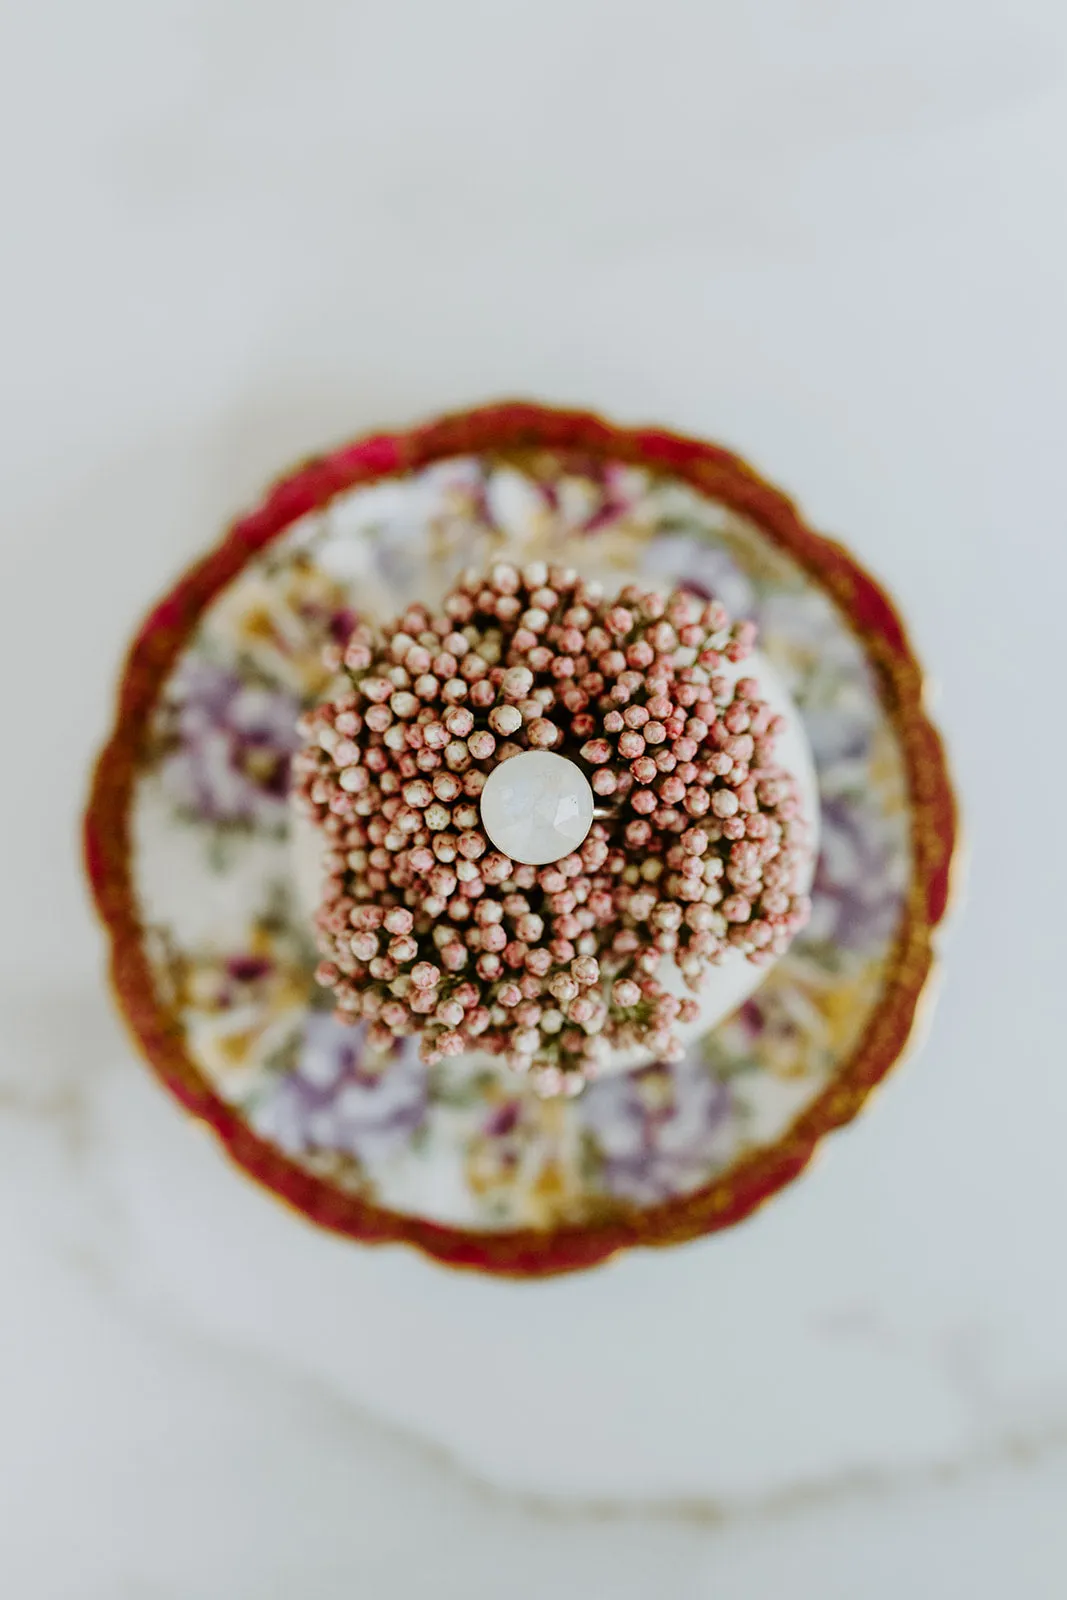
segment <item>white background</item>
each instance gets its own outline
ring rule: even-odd
[[[1067,1063],[1063,1040],[1065,530],[1067,14],[1058,0],[536,0],[300,0],[6,0],[0,44],[0,438],[4,893],[0,969],[0,1592],[14,1600],[392,1600],[392,1596],[852,1600],[1050,1600],[1067,1592]],[[127,635],[150,599],[272,475],[303,453],[364,429],[506,394],[571,402],[715,436],[746,453],[896,590],[931,671],[969,818],[971,878],[948,948],[943,1002],[922,1053],[800,1186],[733,1235],[538,1287],[454,1277],[400,1251],[365,1252],[316,1234],[236,1177],[139,1068],[112,1019],[76,860],[76,820]]]

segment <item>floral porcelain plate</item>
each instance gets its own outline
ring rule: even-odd
[[[96,772],[86,823],[87,870],[111,943],[116,996],[150,1064],[187,1109],[210,1125],[237,1164],[314,1221],[364,1242],[405,1241],[450,1264],[519,1276],[587,1267],[628,1246],[677,1243],[737,1222],[802,1172],[824,1134],[850,1120],[905,1048],[932,963],[934,936],[946,906],[957,819],[941,744],[923,709],[922,676],[891,603],[844,550],[809,530],[786,498],[722,448],[651,429],[620,430],[593,416],[514,403],[453,416],[407,432],[371,436],[303,466],[279,483],[150,614],[134,644],[122,679],[115,729]],[[390,618],[414,598],[435,599],[465,566],[502,555],[563,560],[599,576],[683,583],[758,623],[760,647],[789,688],[815,758],[821,839],[810,923],[752,996],[677,1062],[601,1079],[575,1099],[544,1100],[485,1057],[459,1057],[428,1068],[406,1042],[383,1071],[364,1049],[361,1027],[337,1021],[314,978],[316,951],[301,894],[288,789],[298,714],[325,690],[324,646],[346,636],[356,615]]]

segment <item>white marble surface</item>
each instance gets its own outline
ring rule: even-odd
[[[1067,1592],[1067,1078],[1062,1020],[1064,744],[1051,720],[1063,645],[1067,15],[1056,0],[857,0],[488,3],[47,0],[3,11],[0,76],[4,725],[14,746],[3,791],[5,920],[0,930],[0,1592],[14,1600],[237,1600],[580,1595],[892,1600],[903,1594],[1041,1600]],[[75,819],[127,632],[147,600],[282,463],[362,427],[509,391],[574,402],[717,435],[745,450],[889,581],[934,672],[968,812],[973,875],[949,946],[943,1000],[921,1054],[799,1187],[733,1235],[546,1285],[521,1287],[450,1275],[400,1251],[363,1252],[314,1233],[236,1177],[139,1068],[110,1014],[75,858]]]

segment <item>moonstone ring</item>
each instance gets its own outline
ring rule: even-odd
[[[548,865],[578,850],[587,838],[594,816],[594,796],[586,776],[572,760],[548,751],[525,751],[500,764],[489,774],[480,798],[481,821],[490,840],[503,853],[517,862],[532,865]]]

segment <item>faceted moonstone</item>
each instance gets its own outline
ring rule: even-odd
[[[591,787],[581,770],[567,758],[547,751],[526,751],[503,762],[490,773],[482,792],[480,804],[482,822],[491,841],[501,852],[521,864],[542,865],[554,862],[580,848],[587,836],[593,820],[594,799]]]

